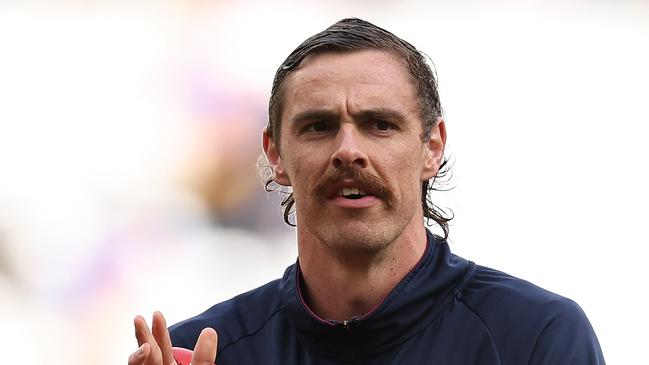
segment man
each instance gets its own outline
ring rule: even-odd
[[[275,184],[292,187],[292,194],[284,202],[284,217],[287,222],[293,207],[297,224],[298,262],[288,268],[282,278],[208,309],[204,313],[166,329],[164,318],[156,311],[151,332],[142,317],[135,318],[136,336],[141,348],[129,358],[129,364],[174,364],[171,345],[194,349],[192,364],[266,364],[599,364],[605,363],[596,337],[583,311],[574,302],[498,271],[486,268],[451,254],[444,238],[432,234],[422,225],[425,218],[433,219],[448,234],[447,218],[435,209],[427,195],[444,164],[445,128],[433,73],[420,53],[408,43],[382,29],[359,19],[345,19],[307,40],[288,57],[276,74],[269,106],[269,123],[263,134],[263,146]],[[215,328],[219,335],[217,350]]]

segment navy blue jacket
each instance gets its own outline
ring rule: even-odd
[[[401,364],[482,364],[582,364],[586,365],[605,364],[596,335],[584,313],[576,303],[519,279],[495,270],[480,266],[450,253],[447,242],[429,233],[427,247],[420,261],[378,306],[365,316],[340,323],[319,318],[305,304],[301,296],[299,264],[290,266],[282,278],[212,307],[201,314],[170,327],[172,345],[193,349],[200,331],[206,327],[215,328],[219,334],[217,365],[361,364],[366,365]]]

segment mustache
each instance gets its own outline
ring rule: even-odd
[[[365,191],[380,198],[385,201],[388,207],[392,207],[394,204],[394,195],[382,178],[364,170],[365,169],[353,168],[337,168],[327,172],[316,186],[314,192],[318,198],[326,195],[331,186],[347,179],[353,180]]]

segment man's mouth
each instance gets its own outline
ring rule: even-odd
[[[353,187],[344,187],[340,189],[339,189],[337,193],[337,196],[346,198],[347,199],[358,199],[362,198],[367,195],[365,191],[361,189]]]
[[[318,182],[313,191],[316,199],[325,199],[338,205],[345,208],[367,208],[383,202],[390,209],[394,204],[394,197],[382,179],[377,176],[362,169],[334,169],[328,173]]]

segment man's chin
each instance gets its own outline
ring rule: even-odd
[[[348,221],[350,222],[338,222],[322,229],[316,236],[326,245],[335,250],[363,253],[370,253],[379,251],[388,246],[394,239],[386,232],[385,227],[377,226],[376,222],[372,224],[366,223]]]

